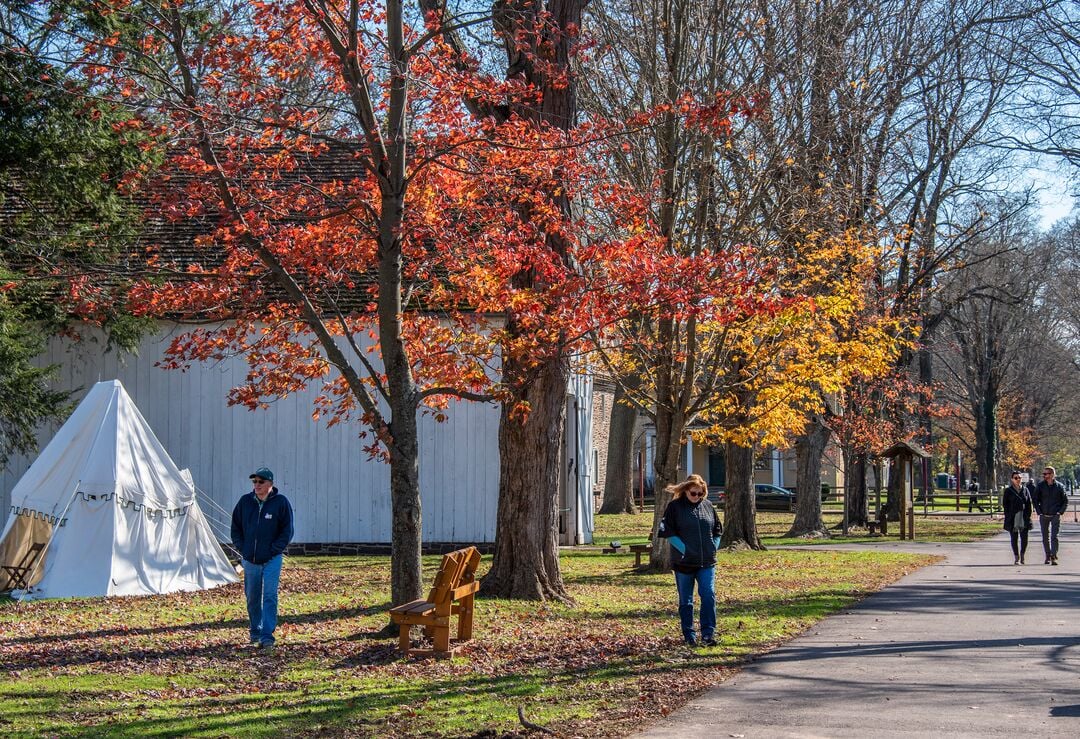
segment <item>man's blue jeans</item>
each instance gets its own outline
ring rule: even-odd
[[[692,573],[675,572],[675,578],[678,591],[679,611],[682,632],[685,640],[690,641],[695,639],[693,614],[694,606],[694,588],[696,582],[700,603],[700,623],[702,639],[711,639],[714,635],[716,623],[714,581],[715,567],[711,566],[699,569]]]
[[[283,557],[279,554],[263,564],[255,564],[245,560],[242,562],[244,573],[244,586],[248,613],[250,621],[250,641],[264,645],[273,645],[275,640],[273,634],[276,627],[278,602],[278,589]]]
[[[1060,523],[1060,515],[1047,516],[1041,515],[1039,518],[1044,550],[1047,558],[1057,556],[1058,548],[1058,538]]]

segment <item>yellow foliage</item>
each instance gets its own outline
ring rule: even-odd
[[[750,313],[733,321],[730,314],[717,310],[712,319],[685,319],[675,322],[668,348],[674,358],[672,390],[667,398],[657,398],[656,353],[664,349],[656,332],[642,334],[641,326],[656,327],[660,322],[639,321],[606,351],[610,368],[619,375],[639,374],[644,380],[635,400],[646,408],[657,402],[682,409],[695,441],[717,444],[731,441],[743,446],[789,446],[795,436],[803,431],[809,414],[822,410],[827,397],[841,393],[850,383],[885,374],[894,363],[912,330],[901,320],[882,315],[866,300],[879,256],[877,237],[853,230],[836,235],[808,234],[796,245],[772,244],[771,248],[786,256],[773,284],[760,286],[783,299],[780,310]],[[722,302],[725,296],[709,296],[709,300]]]

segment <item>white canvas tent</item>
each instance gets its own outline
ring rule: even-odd
[[[57,597],[154,594],[209,588],[239,580],[197,504],[191,477],[178,469],[118,380],[97,383],[13,489],[11,511],[0,539],[0,566],[24,563],[34,541],[46,544],[27,574],[30,597]],[[0,590],[11,585],[10,575],[0,568]]]

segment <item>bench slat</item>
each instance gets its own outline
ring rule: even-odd
[[[389,613],[399,613],[408,611],[420,605],[426,605],[433,606],[430,602],[420,599],[419,599],[391,608]]]
[[[480,583],[476,582],[472,582],[454,589],[451,600],[458,600],[468,595],[472,595],[478,591],[480,587]]]

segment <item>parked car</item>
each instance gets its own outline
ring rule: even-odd
[[[792,491],[770,484],[757,483],[755,487],[755,498],[757,510],[770,511],[793,511],[795,507],[795,495]],[[714,491],[710,490],[710,498],[717,506],[722,508],[726,501],[726,492],[720,488]]]
[[[783,511],[791,511],[795,509],[795,493],[786,489],[770,484],[755,484],[755,492],[756,506],[758,510]]]

